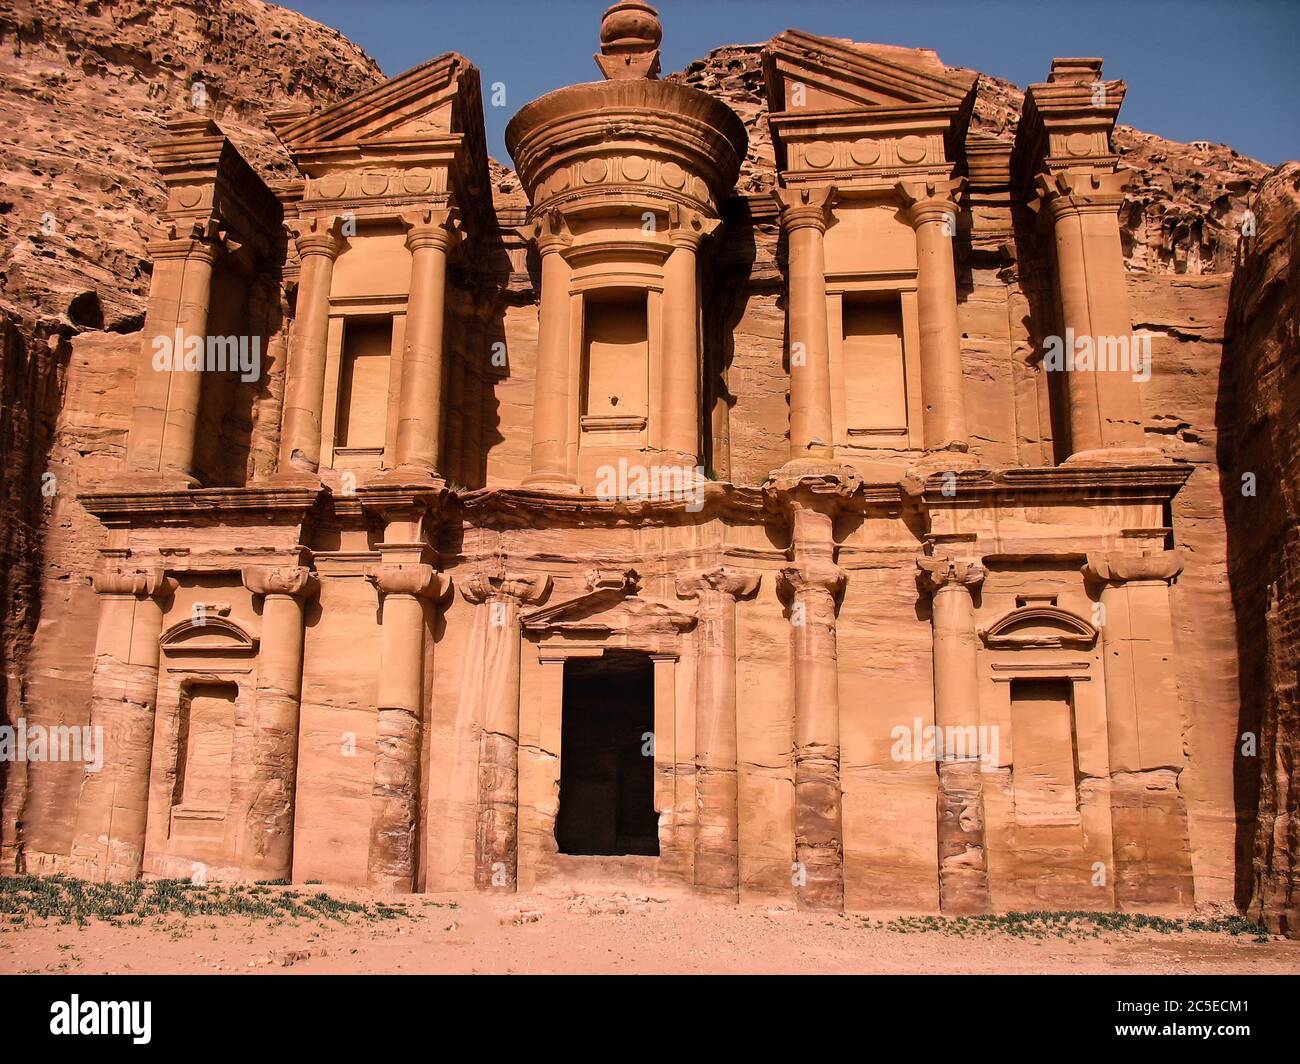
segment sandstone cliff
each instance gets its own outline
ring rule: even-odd
[[[1249,895],[1249,912],[1292,937],[1300,936],[1300,779],[1295,772],[1300,746],[1300,704],[1297,700],[1297,670],[1300,665],[1300,537],[1296,534],[1300,503],[1300,296],[1300,163],[1284,164],[1263,183],[1251,204],[1256,220],[1256,234],[1244,242],[1232,284],[1225,357],[1224,412],[1233,429],[1223,437],[1221,460],[1225,473],[1232,585],[1241,645],[1241,744],[1246,748],[1257,739],[1258,756],[1241,756],[1237,783],[1244,802],[1254,806],[1258,787],[1258,822],[1243,829],[1243,855],[1253,861],[1253,879],[1243,878],[1241,901]]]
[[[166,114],[204,96],[210,113],[265,179],[289,177],[289,162],[261,116],[274,105],[329,102],[383,79],[375,62],[340,34],[292,12],[253,0],[193,0],[171,3],[136,0],[100,4],[61,0],[0,0],[0,115],[6,134],[0,145],[0,340],[4,347],[0,379],[0,569],[7,573],[0,594],[0,651],[4,659],[0,707],[12,718],[33,678],[26,657],[42,609],[40,585],[68,596],[89,595],[87,580],[100,533],[74,503],[78,472],[121,454],[125,420],[113,414],[119,390],[132,388],[127,369],[143,314],[150,273],[145,251],[152,218],[165,199],[144,147],[160,135]],[[75,406],[68,403],[66,369],[75,349],[88,353],[91,387]],[[22,780],[9,777],[3,811],[5,843],[10,843]],[[48,612],[73,629],[84,627],[81,610],[60,608]],[[67,661],[88,648],[73,639]],[[58,663],[46,662],[45,674],[58,673]]]

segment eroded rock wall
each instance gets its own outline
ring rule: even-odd
[[[3,572],[4,721],[81,724],[87,717],[97,609],[89,578],[104,531],[75,501],[81,485],[111,474],[122,462],[134,385],[134,368],[151,272],[145,250],[153,219],[165,202],[164,188],[146,153],[172,110],[190,110],[200,90],[212,116],[266,181],[293,177],[288,157],[263,120],[268,109],[291,103],[325,104],[383,79],[374,61],[340,34],[295,13],[254,0],[189,0],[185,3],[0,0],[0,117],[7,132],[0,146],[0,318],[4,355],[0,392],[0,439],[5,457],[0,489],[0,568]],[[77,780],[57,778],[67,765],[0,765],[0,868],[15,868],[18,838],[24,839],[29,869],[41,868],[44,854],[67,854]],[[267,441],[254,439],[240,449],[252,464],[265,464]]]
[[[1280,166],[1262,185],[1251,204],[1257,233],[1243,245],[1231,292],[1222,405],[1231,430],[1222,437],[1220,449],[1229,524],[1229,560],[1242,656],[1240,737],[1236,741],[1237,786],[1244,807],[1258,807],[1257,818],[1241,821],[1238,834],[1242,861],[1237,899],[1248,904],[1248,912],[1292,937],[1300,937],[1300,782],[1296,772],[1300,735],[1297,670],[1300,665],[1300,539],[1296,530],[1300,507],[1300,269],[1300,163]]]

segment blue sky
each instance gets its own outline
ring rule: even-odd
[[[1045,78],[1052,56],[1103,56],[1106,76],[1123,78],[1130,86],[1120,121],[1174,140],[1215,140],[1271,164],[1300,156],[1300,83],[1295,54],[1300,44],[1300,0],[1237,0],[1232,4],[1190,0],[1075,0],[1071,3],[1020,0],[688,0],[653,0],[664,24],[664,72],[676,70],[721,44],[763,41],[791,26],[824,35],[934,49],[947,64],[973,68],[1023,85]],[[485,107],[489,151],[508,164],[502,136],[506,122],[525,102],[557,87],[600,77],[593,61],[600,17],[610,0],[290,0],[284,5],[337,29],[364,48],[390,77],[444,51],[460,51],[480,68],[484,85],[501,82],[506,86],[506,107]]]

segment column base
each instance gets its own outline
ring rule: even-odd
[[[325,486],[319,473],[313,473],[302,470],[290,470],[288,471],[278,471],[258,482],[260,486],[291,488],[305,488],[320,489]]]
[[[909,472],[924,477],[938,473],[962,471],[981,468],[983,464],[980,459],[966,450],[948,450],[928,451],[912,464]]]
[[[162,471],[126,471],[111,476],[93,488],[94,492],[128,492],[186,491],[203,487],[202,483],[194,476],[174,470]]]
[[[542,472],[531,474],[524,479],[521,486],[529,489],[560,494],[581,495],[582,491],[578,484],[563,474]]]
[[[1091,465],[1132,466],[1167,465],[1171,460],[1161,452],[1153,448],[1134,448],[1110,447],[1077,452],[1069,456],[1062,464],[1068,466]]]
[[[431,487],[445,486],[446,480],[434,470],[422,466],[412,465],[404,465],[382,471],[368,480],[368,486],[408,486]]]

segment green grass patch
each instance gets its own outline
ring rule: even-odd
[[[899,917],[891,920],[875,922],[868,918],[863,921],[865,926],[901,933],[937,933],[963,937],[1004,934],[1020,938],[1097,938],[1104,933],[1149,931],[1167,935],[1195,932],[1221,933],[1235,936],[1249,935],[1257,942],[1268,942],[1268,930],[1262,925],[1239,916],[1209,919],[1185,919],[1142,914],[1083,911],[1028,911],[953,917],[928,915]]]
[[[381,921],[414,915],[403,902],[361,903],[341,900],[319,891],[311,892],[280,888],[272,890],[272,884],[198,884],[188,880],[135,881],[120,883],[93,883],[63,875],[0,877],[0,918],[11,924],[22,924],[32,919],[53,920],[66,924],[85,925],[91,918],[114,922],[122,918],[128,926],[140,926],[146,918],[176,915],[185,917],[242,916],[255,920],[314,919]]]

